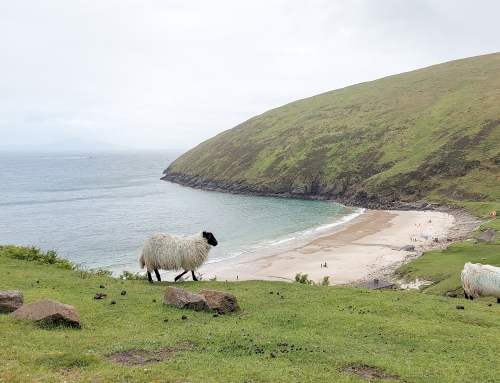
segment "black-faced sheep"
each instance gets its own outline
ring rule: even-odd
[[[464,268],[461,273],[462,286],[463,286],[465,298],[473,300],[473,298],[493,296],[497,298],[497,303],[500,303],[500,268],[489,265],[484,265],[480,263],[474,264],[467,262],[464,266]]]
[[[189,271],[191,271],[193,280],[197,281],[194,271],[202,265],[208,258],[208,254],[212,246],[217,246],[217,241],[211,232],[200,231],[199,233],[193,236],[185,238],[165,233],[159,233],[150,235],[144,244],[140,260],[140,267],[143,269],[146,265],[149,283],[153,283],[151,272],[154,270],[158,281],[162,281],[158,269],[169,270],[177,270],[182,269],[185,271],[175,278],[176,281]]]

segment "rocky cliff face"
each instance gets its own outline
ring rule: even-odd
[[[294,187],[288,188],[273,189],[263,186],[247,184],[243,182],[217,181],[201,177],[172,172],[168,167],[163,173],[164,175],[161,180],[169,181],[180,185],[204,190],[221,192],[235,194],[269,196],[288,198],[315,199],[320,200],[328,200],[351,206],[362,207],[372,209],[403,210],[429,210],[433,209],[437,206],[419,202],[405,202],[400,200],[398,195],[387,193],[378,197],[373,196],[369,197],[365,192],[356,190],[356,180],[354,179],[347,183],[342,187],[333,189],[328,187],[320,187],[315,190]]]

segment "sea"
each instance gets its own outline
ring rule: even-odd
[[[233,259],[243,259],[284,251],[336,229],[361,215],[364,209],[343,206],[334,202],[228,194],[194,189],[160,180],[163,170],[183,152],[174,150],[131,151],[70,151],[64,152],[0,151],[0,245],[36,246],[43,251],[55,250],[60,258],[66,258],[83,269],[94,270],[100,268],[111,271],[116,278],[125,270],[133,273],[142,272],[138,264],[142,247],[148,235],[157,232],[166,232],[181,236],[191,236],[202,230],[212,232],[220,244],[211,250],[208,263],[228,262]]]

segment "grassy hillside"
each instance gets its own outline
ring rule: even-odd
[[[487,306],[493,301],[467,301],[414,292],[394,291],[375,292],[362,289],[305,285],[294,283],[257,281],[239,282],[179,282],[175,286],[195,292],[208,288],[230,292],[237,297],[241,310],[227,316],[176,309],[162,304],[165,287],[174,283],[121,280],[58,268],[52,265],[0,257],[0,290],[18,289],[24,293],[25,304],[48,298],[72,305],[79,311],[83,329],[34,325],[31,321],[16,321],[6,314],[0,314],[0,379],[1,383],[24,382],[339,382],[496,382],[498,373],[494,361],[500,358],[497,341],[500,336],[500,305]],[[95,300],[93,295],[102,292],[107,293],[107,299]],[[118,354],[128,365],[112,361]],[[458,304],[466,306],[464,310],[456,309]]]
[[[294,102],[259,115],[206,141],[177,159],[165,172],[165,179],[191,186],[235,192],[275,193],[300,197],[309,197],[419,201],[500,201],[500,75],[500,53],[488,55],[459,60],[348,87]]]

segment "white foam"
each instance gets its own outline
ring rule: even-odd
[[[223,257],[213,258],[209,259],[206,263],[207,264],[217,263],[231,259],[235,258],[245,253],[246,252],[236,252],[236,253]]]
[[[270,243],[269,246],[275,246],[279,245],[293,241],[297,237],[290,237],[292,238],[288,238],[274,242]]]

